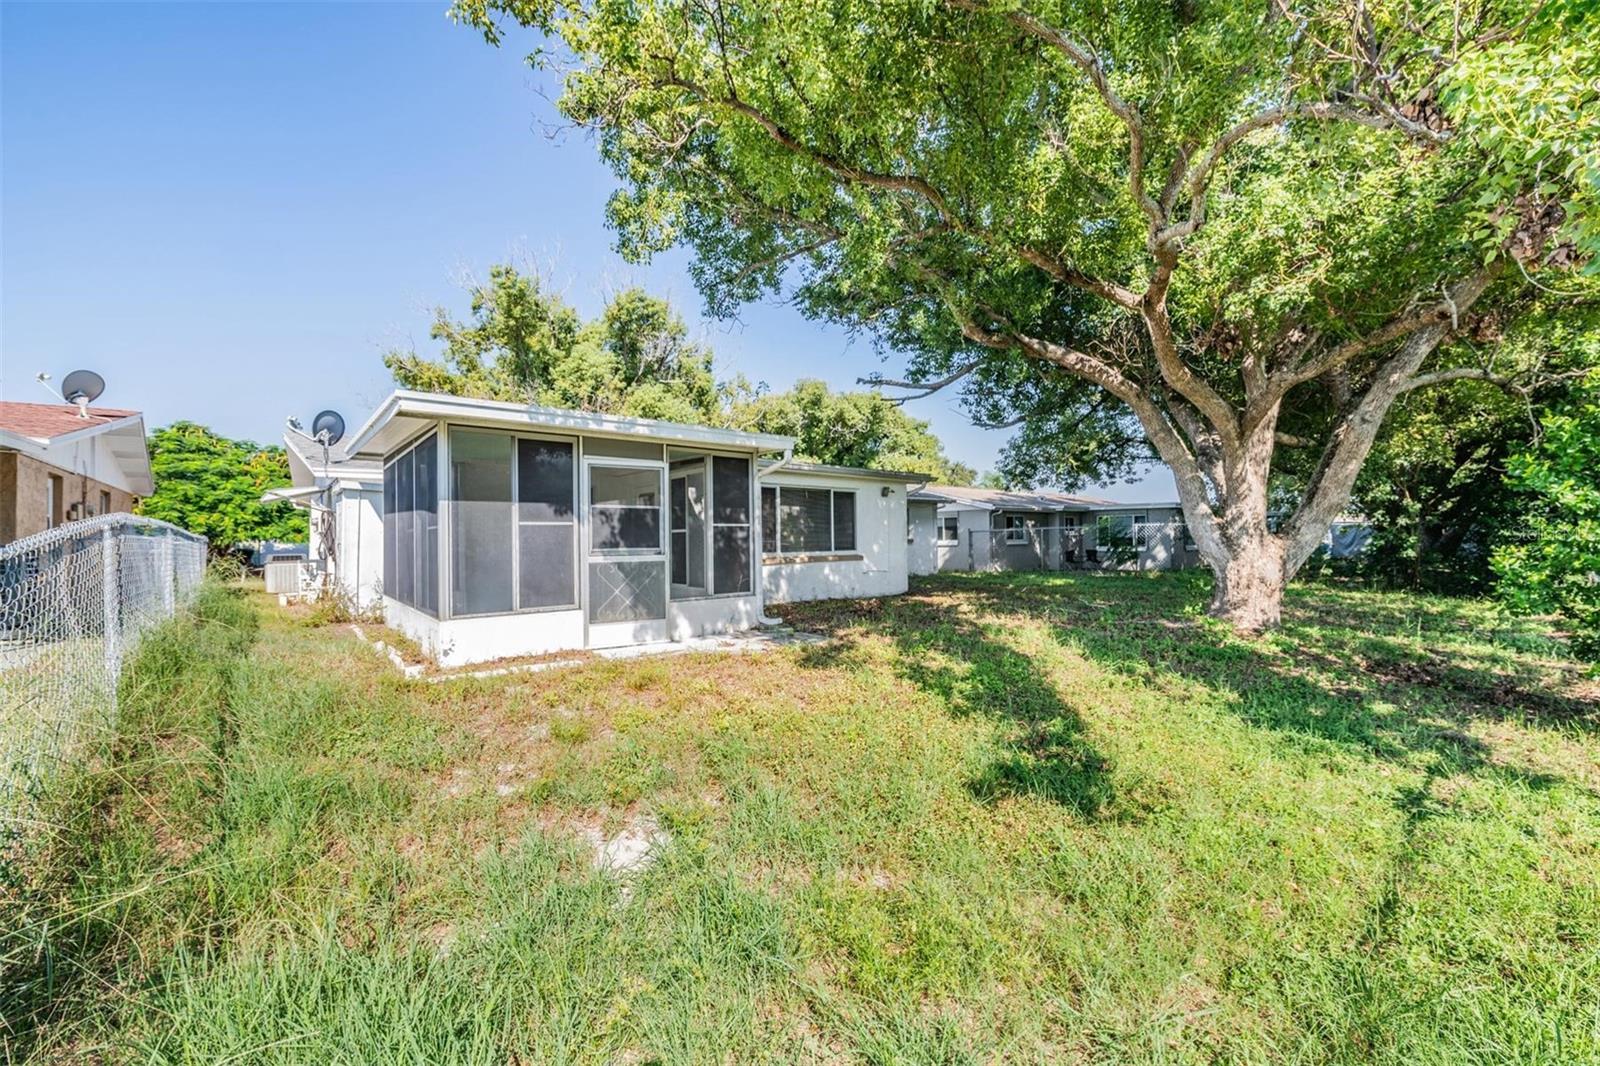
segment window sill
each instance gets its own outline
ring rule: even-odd
[[[843,553],[798,553],[764,554],[761,561],[766,565],[780,565],[804,563],[863,561],[864,555],[852,552]]]

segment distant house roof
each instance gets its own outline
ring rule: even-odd
[[[949,506],[982,510],[1051,513],[1066,511],[1105,511],[1138,510],[1154,507],[1179,507],[1178,501],[1128,503],[1102,498],[1051,492],[1016,492],[1005,490],[959,486],[929,485],[914,491],[908,498],[913,501],[932,502]]]
[[[27,453],[49,464],[72,468],[104,483],[117,483],[115,478],[107,478],[105,470],[81,466],[82,452],[76,461],[65,450],[99,437],[90,456],[109,457],[126,489],[140,496],[154,491],[142,416],[139,411],[90,406],[81,411],[76,405],[11,402],[0,402],[0,446]]]
[[[1064,510],[1089,509],[1115,505],[1114,501],[1101,498],[1077,496],[1047,492],[1016,492],[1005,490],[959,486],[931,485],[919,491],[913,498],[987,510],[1052,512]]]
[[[910,472],[825,464],[793,460],[779,466],[778,459],[761,463],[760,475],[770,472],[780,474],[787,472],[825,474],[883,481],[894,481],[920,484],[929,481],[928,475]]]

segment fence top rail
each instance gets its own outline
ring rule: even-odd
[[[32,551],[52,547],[73,538],[108,529],[120,530],[145,535],[164,534],[202,545],[208,543],[207,538],[162,520],[125,513],[115,513],[69,522],[19,539],[0,547],[0,561]]]

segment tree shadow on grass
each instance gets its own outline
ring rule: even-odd
[[[955,715],[987,718],[1000,724],[1003,753],[968,779],[967,788],[976,799],[987,803],[1014,796],[1037,796],[1070,808],[1087,818],[1099,817],[1113,799],[1109,761],[1088,739],[1083,721],[1029,656],[1017,651],[955,602],[910,597],[889,601],[830,601],[787,608],[786,613],[805,629],[829,633],[835,640],[804,650],[800,661],[807,667],[856,666],[861,658],[850,634],[857,626],[894,642],[894,671],[917,688],[942,700]]]
[[[1195,575],[1163,575],[1160,579],[1051,577],[1055,580],[1008,581],[1003,577],[960,583],[960,591],[977,614],[1022,613],[1047,622],[1055,638],[1108,669],[1157,685],[1175,676],[1225,695],[1227,706],[1252,726],[1362,750],[1388,762],[1407,763],[1419,756],[1437,756],[1442,773],[1473,772],[1515,778],[1532,787],[1545,787],[1559,780],[1539,770],[1521,770],[1494,759],[1491,747],[1465,730],[1475,722],[1513,721],[1529,726],[1600,735],[1600,702],[1553,690],[1549,674],[1512,648],[1495,648],[1492,658],[1447,641],[1421,646],[1393,616],[1395,608],[1374,593],[1372,604],[1340,597],[1337,614],[1329,614],[1315,589],[1288,602],[1281,639],[1253,641],[1232,638],[1192,612],[1205,601],[1206,583]]]

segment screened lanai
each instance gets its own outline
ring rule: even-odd
[[[784,437],[399,392],[360,432],[357,444],[384,454],[384,596],[389,619],[442,658],[470,661],[549,650],[646,642],[746,627],[759,618],[759,500],[754,464],[761,455],[788,450]]]

